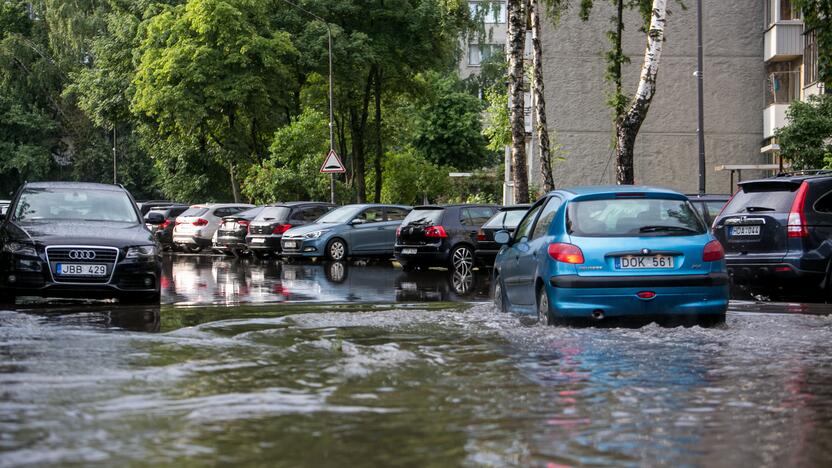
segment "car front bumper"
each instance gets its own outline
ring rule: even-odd
[[[286,238],[284,237],[281,242],[281,255],[289,257],[321,257],[325,255],[325,246],[329,239],[324,239]]]

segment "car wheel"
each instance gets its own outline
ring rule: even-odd
[[[330,260],[335,261],[343,261],[346,257],[347,251],[347,247],[344,241],[340,239],[333,239],[328,243],[326,251],[327,256]]]
[[[16,300],[16,296],[8,292],[0,291],[0,306],[11,306],[15,305]]]
[[[726,313],[717,314],[707,315],[697,317],[696,323],[701,327],[706,328],[719,326],[724,324],[726,320]]]
[[[553,324],[554,321],[550,309],[548,296],[546,293],[545,285],[538,290],[537,307],[537,325],[546,326]]]
[[[159,304],[160,300],[160,293],[151,293],[143,295],[137,294],[126,295],[119,298],[119,302],[122,304]]]
[[[458,271],[463,270],[470,270],[473,266],[473,258],[474,258],[472,249],[466,245],[462,245],[454,248],[451,254],[451,266],[453,269]]]
[[[498,276],[495,281],[493,296],[494,305],[499,312],[507,312],[507,307],[504,290],[503,288],[501,279]]]

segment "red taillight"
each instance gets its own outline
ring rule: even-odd
[[[804,181],[801,185],[797,192],[788,217],[787,226],[787,236],[790,238],[800,238],[808,236],[808,228],[806,224],[804,209],[805,205],[806,193],[808,190],[808,183]]]
[[[641,299],[653,299],[656,295],[656,293],[652,291],[642,291],[637,293],[637,297]]]
[[[484,232],[480,229],[477,234],[477,241],[486,241],[486,237]]]
[[[443,226],[430,226],[425,229],[425,236],[432,238],[446,238],[447,234]]]
[[[400,237],[401,233],[401,227],[398,227],[396,230],[396,237]]]
[[[273,229],[272,234],[282,234],[289,230],[293,226],[290,224],[279,224]]]
[[[580,248],[572,244],[564,243],[549,244],[548,251],[549,256],[553,259],[560,262],[572,264],[584,264],[584,257]]]
[[[204,226],[208,225],[208,221],[207,220],[202,218],[199,218],[191,223],[195,226]]]
[[[726,208],[731,202],[736,195],[741,189],[739,189],[733,193],[729,198],[727,202],[723,205],[718,214],[713,220],[711,228],[713,230],[715,229],[717,221],[722,215],[722,214]]]
[[[238,224],[241,226],[245,226],[245,227],[249,226],[250,222],[246,220],[238,220]]]
[[[724,250],[721,244],[718,240],[713,240],[706,244],[703,251],[703,261],[708,262],[718,261],[724,259]]]
[[[161,224],[160,228],[163,229],[167,229],[170,225],[171,224],[171,220],[169,219],[167,219]]]

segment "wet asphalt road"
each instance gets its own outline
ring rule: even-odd
[[[293,466],[827,466],[832,457],[832,317],[824,304],[732,302],[725,327],[710,329],[696,327],[582,328],[522,326],[515,316],[498,313],[488,303],[487,272],[468,277],[438,270],[408,275],[385,264],[283,264],[212,257],[179,257],[167,262],[162,307],[126,307],[111,303],[26,303],[0,313],[0,466],[248,465]]]

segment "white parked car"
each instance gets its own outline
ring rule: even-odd
[[[235,214],[253,207],[255,205],[232,203],[219,203],[217,204],[201,204],[192,206],[176,218],[176,225],[173,231],[173,241],[176,246],[193,253],[198,252],[207,247],[211,247],[213,237],[221,223],[222,217]]]

